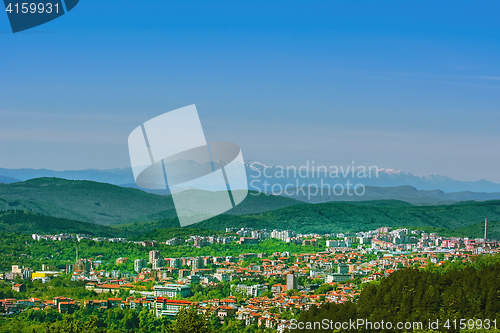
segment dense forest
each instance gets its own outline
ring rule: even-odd
[[[30,212],[72,220],[95,223],[104,225],[156,221],[166,218],[177,217],[171,195],[158,195],[144,192],[138,189],[117,186],[109,184],[89,181],[79,181],[54,178],[39,178],[10,184],[0,184],[0,210],[25,210]],[[301,203],[301,202],[293,199],[279,196],[267,196],[262,194],[249,196],[242,204],[226,213],[232,215],[250,214],[273,210]]]
[[[222,324],[213,313],[200,314],[195,308],[181,310],[174,321],[170,321],[164,317],[156,318],[154,314],[146,309],[138,310],[131,310],[117,308],[103,311],[83,309],[77,310],[71,315],[61,314],[55,310],[29,310],[14,317],[6,318],[0,318],[0,333],[10,333],[14,332],[27,333],[213,333],[217,332],[224,333],[250,333],[254,332],[265,333],[272,333],[271,329],[261,329],[254,325],[245,327],[241,322],[234,319],[226,319]]]
[[[423,329],[428,329],[428,322],[440,322],[439,331],[459,332],[461,324],[464,330],[479,331],[478,325],[486,326],[486,322],[490,323],[489,333],[494,331],[495,326],[500,329],[500,256],[495,257],[487,256],[472,264],[454,263],[447,265],[443,268],[430,264],[424,269],[414,267],[400,270],[374,283],[370,283],[364,286],[359,299],[356,303],[348,302],[342,304],[328,303],[301,313],[298,322],[320,322],[325,319],[335,322],[346,322],[362,319],[372,322],[423,322]],[[362,327],[355,329],[341,330],[352,332],[383,332],[406,331],[395,329],[371,329]],[[297,332],[321,332],[321,329],[307,329],[305,325],[303,330],[298,328]]]

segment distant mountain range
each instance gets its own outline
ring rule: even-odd
[[[361,184],[365,186],[382,187],[397,187],[407,185],[411,186],[419,190],[440,190],[447,193],[452,192],[468,192],[493,193],[500,192],[500,184],[484,180],[474,181],[458,181],[442,175],[432,175],[420,176],[400,170],[382,168],[369,170],[365,170],[354,168],[354,173],[351,166],[334,168],[334,167],[319,169],[316,167],[308,172],[303,169],[294,170],[293,168],[285,169],[256,162],[245,162],[247,167],[247,172],[251,189],[263,188],[262,183],[267,180],[270,189],[273,184],[278,184],[283,187],[289,184],[295,184],[307,186],[314,184],[321,188],[323,183],[332,186],[336,184],[345,184],[348,180],[352,185]]]
[[[445,193],[457,192],[500,193],[500,184],[484,180],[472,181],[458,181],[442,175],[433,175],[421,176],[400,170],[380,168],[378,172],[366,170],[365,174],[357,169],[353,173],[350,165],[344,169],[340,168],[336,170],[331,168],[317,172],[317,168],[308,172],[304,169],[295,171],[291,169],[287,171],[275,166],[268,166],[259,162],[246,161],[245,165],[250,189],[263,191],[263,182],[267,181],[270,188],[274,185],[283,187],[290,184],[306,187],[311,184],[321,185],[321,181],[332,186],[336,184],[344,184],[347,180],[354,184],[361,184],[365,186],[380,187],[396,187],[408,185],[420,190],[440,190]],[[54,177],[72,180],[86,180],[112,184],[124,187],[131,187],[138,188],[135,184],[131,168],[122,168],[103,170],[92,169],[72,171],[58,171],[43,169],[10,169],[0,168],[0,183],[10,183],[44,177]],[[148,192],[159,194],[168,194],[168,191],[153,191]],[[184,161],[192,165],[194,161]]]
[[[10,177],[0,176],[0,183],[11,183],[18,182],[21,180],[13,178]]]
[[[366,186],[364,190],[364,194],[359,196],[354,194],[351,187],[351,196],[346,193],[339,195],[323,195],[315,188],[302,188],[302,190],[295,188],[289,188],[287,192],[293,195],[287,195],[283,192],[281,195],[296,199],[304,202],[315,203],[321,203],[334,201],[341,202],[361,201],[382,200],[401,200],[416,205],[430,205],[447,204],[465,201],[475,201],[500,200],[500,193],[487,193],[483,192],[481,193],[468,191],[447,193],[440,190],[418,190],[412,186],[405,185],[394,187],[386,187]],[[308,196],[308,193],[316,193],[317,190],[320,194]]]

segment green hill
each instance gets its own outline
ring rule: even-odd
[[[188,227],[193,228],[213,230],[223,230],[227,227],[248,227],[262,229],[290,229],[302,233],[322,233],[360,231],[375,229],[382,226],[399,227],[416,227],[431,231],[435,231],[447,236],[455,236],[482,237],[484,225],[482,221],[487,217],[491,220],[500,221],[500,201],[472,202],[457,203],[452,205],[414,206],[403,201],[391,200],[381,200],[377,201],[355,202],[344,203],[332,202],[321,204],[306,204],[296,205],[272,211],[255,214],[235,215],[223,214]],[[177,218],[169,218],[150,222],[117,225],[117,229],[123,229],[138,234],[148,233],[152,236],[155,230],[160,230],[180,227],[179,223]],[[490,236],[497,235],[500,240],[500,232],[496,233],[495,229],[500,227],[491,222]]]
[[[119,187],[114,185],[87,181],[73,181],[55,178],[41,178],[10,184],[0,184],[0,210],[16,209],[29,211],[45,215],[106,225],[123,222],[132,218],[136,218],[148,221],[147,215],[162,212],[157,216],[163,218],[176,216],[171,198],[147,193],[136,189]]]
[[[455,236],[459,237],[463,236],[473,238],[484,238],[484,222],[454,230]],[[488,230],[487,239],[493,239],[500,240],[500,222],[488,221]]]
[[[433,227],[451,229],[458,229],[481,223],[486,217],[492,220],[500,221],[500,200],[480,202],[468,202],[461,204],[429,206],[413,206],[397,201],[350,203],[343,203],[333,202],[321,204],[309,204],[297,205],[259,214],[236,216],[220,215],[192,226],[200,228],[220,230],[226,227],[247,227],[277,229],[290,229],[300,232],[315,232],[320,233],[358,231],[374,229],[383,226],[398,227],[396,226]],[[169,226],[174,224],[174,219],[169,219],[164,222],[169,221]]]
[[[162,229],[162,237],[170,235],[165,229],[180,228],[171,197],[152,194],[135,189],[88,181],[72,181],[54,178],[41,178],[10,184],[0,184],[0,210],[23,210],[33,213],[29,219],[42,219],[40,223],[30,220],[26,226],[3,225],[4,230],[27,232],[75,232],[90,233],[114,236],[124,235],[131,236],[152,237]],[[383,226],[400,227],[398,226],[441,228],[477,237],[481,236],[480,232],[485,217],[493,221],[500,221],[500,200],[478,202],[470,201],[446,205],[414,206],[404,201],[394,200],[380,200],[357,202],[331,202],[315,204],[302,203],[290,198],[251,193],[241,204],[226,213],[188,227],[190,228],[213,230],[223,230],[227,227],[245,227],[275,229],[291,229],[301,233],[311,232],[324,233],[368,230]],[[490,228],[491,235],[497,233],[498,225],[492,224]],[[89,223],[114,226],[104,229]],[[88,222],[83,225],[76,221]],[[47,219],[54,216],[60,219]]]
[[[407,226],[407,228],[412,229],[419,229],[431,233],[437,233],[442,236],[449,237],[459,237],[480,238],[484,238],[484,222],[483,222],[456,229],[450,229],[439,227],[418,227]],[[490,239],[500,240],[500,222],[488,221],[488,233],[487,238]]]
[[[262,229],[290,229],[302,233],[322,233],[360,231],[375,229],[382,226],[399,227],[416,227],[448,236],[482,237],[485,216],[492,220],[500,221],[500,201],[474,202],[466,202],[459,204],[432,206],[414,206],[405,202],[393,200],[341,203],[307,204],[297,205],[259,214],[235,215],[223,214],[188,227],[193,228],[213,230],[223,230],[227,227],[248,227]],[[144,223],[124,224],[115,227],[139,234],[149,233],[154,236],[154,231],[180,227],[177,217]],[[490,223],[490,237],[500,239],[500,227],[495,223]]]
[[[53,234],[66,233],[76,233],[107,237],[127,237],[133,235],[125,230],[106,226],[98,225],[91,223],[76,221],[48,216],[44,216],[39,214],[23,211],[4,211],[0,213],[0,231],[23,233]]]
[[[0,231],[10,231],[26,233],[82,233],[110,237],[126,237],[136,239],[156,239],[161,241],[174,237],[183,237],[194,234],[207,235],[216,234],[228,227],[245,227],[275,229],[291,229],[301,233],[315,232],[320,233],[359,231],[374,229],[383,226],[417,228],[447,236],[469,237],[476,238],[483,237],[484,231],[483,217],[487,216],[493,220],[500,220],[500,201],[473,203],[469,202],[462,204],[423,207],[409,206],[398,201],[390,202],[380,202],[311,204],[289,207],[269,212],[250,215],[222,215],[181,229],[177,218],[169,218],[156,221],[105,226],[20,211],[0,212]],[[500,222],[489,222],[488,238],[493,239],[500,239]]]
[[[176,216],[176,214],[171,196],[162,196],[149,193],[136,189],[89,181],[78,181],[55,178],[40,178],[11,184],[0,184],[0,210],[24,210],[44,215],[106,225],[125,223],[154,221]],[[260,194],[256,196],[250,194],[242,204],[227,212],[227,214],[249,214],[272,210],[301,203],[294,199]]]

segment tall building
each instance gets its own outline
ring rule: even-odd
[[[178,272],[178,277],[181,278],[189,276],[191,273],[191,271],[187,269],[180,269]]]
[[[180,258],[174,258],[170,259],[170,267],[173,268],[181,269],[182,267],[182,259]]]
[[[152,266],[153,269],[158,269],[164,267],[165,267],[164,260],[160,258],[161,259],[157,259],[153,261]]]
[[[191,265],[193,265],[190,267],[194,270],[195,269],[199,269],[204,268],[204,264],[203,259],[202,257],[195,257],[197,258],[193,258]]]
[[[257,285],[248,286],[244,285],[237,285],[235,289],[241,292],[245,293],[249,296],[253,297],[257,297],[261,295],[265,292],[268,291],[268,287],[265,285],[261,284],[257,284]]]
[[[138,273],[140,273],[142,269],[147,267],[147,261],[144,259],[136,259],[134,262],[134,271]]]
[[[56,266],[52,265],[42,264],[42,271],[54,271],[56,270]]]
[[[296,276],[292,273],[291,274],[287,274],[286,282],[287,284],[287,290],[296,289],[298,289],[298,280]]]
[[[203,237],[201,238],[195,238],[194,241],[194,247],[200,248],[203,247],[210,245],[210,243]]]
[[[86,259],[80,259],[75,263],[74,268],[74,270],[77,271],[82,271],[89,272],[92,268],[91,261]]]
[[[289,242],[290,240],[290,238],[295,237],[295,232],[288,230],[283,231],[273,230],[273,231],[271,234],[271,238],[275,238],[281,240],[285,242]]]
[[[25,267],[23,271],[23,278],[28,280],[29,279],[33,278],[32,277],[33,270],[31,268]]]
[[[149,261],[148,263],[152,264],[154,261],[155,260],[161,259],[160,251],[154,250],[149,252]]]

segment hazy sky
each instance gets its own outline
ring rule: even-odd
[[[461,180],[486,179],[500,183],[500,1],[327,1],[323,2],[263,1],[111,1],[82,0],[75,9],[58,19],[28,31],[11,34],[6,13],[0,14],[0,167],[67,169],[129,167],[127,137],[132,130],[145,121],[167,111],[196,103],[208,141],[230,141],[240,145],[245,158],[276,165],[303,165],[308,159],[326,165],[373,165],[404,170],[418,174],[440,173]]]

